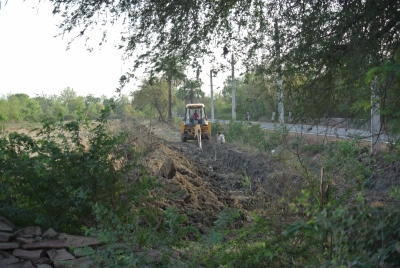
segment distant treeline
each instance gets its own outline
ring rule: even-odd
[[[94,119],[99,118],[101,110],[112,104],[116,106],[111,116],[113,118],[121,118],[126,112],[132,110],[126,108],[131,106],[131,102],[127,96],[123,96],[118,98],[108,98],[105,96],[97,97],[91,94],[84,96],[78,96],[76,91],[68,87],[58,95],[38,96],[32,98],[28,95],[23,93],[17,94],[10,94],[4,97],[0,98],[0,121],[8,123],[16,123],[24,121],[33,122],[40,122],[46,119],[55,119],[61,116],[65,120],[75,120],[80,114],[90,119]]]

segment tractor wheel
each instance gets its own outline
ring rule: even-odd
[[[186,142],[187,140],[185,136],[182,136],[181,139],[182,142]]]

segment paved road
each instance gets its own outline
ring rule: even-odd
[[[360,138],[366,140],[371,140],[371,132],[359,129],[352,129],[338,128],[322,126],[322,125],[317,126],[294,124],[285,124],[285,125],[289,132],[302,133],[312,134],[317,135],[326,135],[331,137],[348,138]],[[279,123],[270,123],[254,121],[249,121],[253,124],[259,124],[262,129],[275,130],[279,125]],[[386,134],[381,134],[379,140],[382,142],[387,142],[388,140]],[[229,123],[229,120],[213,120],[217,122]]]

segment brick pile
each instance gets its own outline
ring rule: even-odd
[[[35,226],[31,226],[16,230],[16,227],[4,217],[0,216],[0,268],[69,268],[73,267],[86,268],[97,267],[89,257],[97,251],[102,249],[99,241],[96,237],[77,236],[64,233],[57,233],[52,227],[42,233],[41,227]],[[152,248],[144,250],[137,244],[127,245],[142,263],[145,263],[144,268],[149,268],[160,264],[167,259],[170,265],[174,267],[185,267],[181,261],[181,252],[173,249],[165,248]],[[199,268],[204,267],[199,264]]]
[[[100,244],[99,240],[94,237],[90,237],[70,235],[63,233],[57,233],[52,227],[42,233],[41,227],[35,226],[31,226],[16,230],[15,226],[5,218],[0,216],[0,268],[44,268],[85,267],[90,267],[92,263],[88,256],[95,251],[92,247]]]

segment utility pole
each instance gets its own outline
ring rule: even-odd
[[[282,78],[281,69],[280,48],[279,32],[278,25],[278,21],[279,20],[275,19],[275,34],[276,50],[277,70],[277,74],[278,94],[278,115],[280,124],[284,125],[284,112],[283,97]]]
[[[234,73],[234,57],[232,52],[231,56],[231,60],[232,78],[232,119],[235,120],[236,120],[236,107],[235,94],[235,90]]]
[[[210,81],[211,97],[211,121],[214,122],[214,105],[213,88],[213,83],[212,79],[213,75],[213,69],[211,69],[210,72]]]

